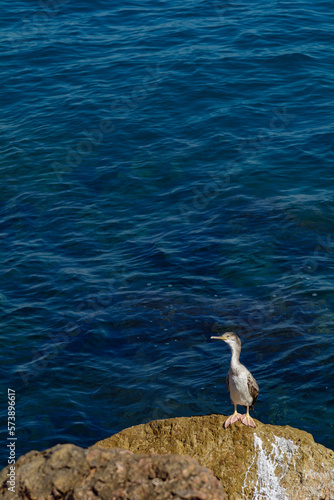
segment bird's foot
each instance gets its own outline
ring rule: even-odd
[[[248,414],[246,414],[241,417],[241,421],[244,425],[255,428],[256,426],[254,421],[250,415]]]
[[[242,418],[242,415],[238,413],[235,413],[228,417],[229,418],[225,421],[224,425],[225,429],[230,425],[234,423],[238,420]]]

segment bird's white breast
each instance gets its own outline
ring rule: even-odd
[[[231,401],[234,404],[238,404],[246,406],[252,406],[252,398],[250,395],[248,388],[248,372],[243,370],[233,374],[230,369],[228,375],[229,379],[229,389]]]

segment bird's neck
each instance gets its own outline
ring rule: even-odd
[[[230,366],[232,370],[233,370],[237,369],[240,364],[239,360],[241,349],[239,346],[233,346],[233,348],[231,347],[232,356],[231,359]]]

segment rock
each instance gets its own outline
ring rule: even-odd
[[[183,417],[154,421],[126,429],[96,444],[105,448],[119,447],[138,453],[180,454],[193,457],[202,465],[210,469],[221,481],[227,498],[231,500],[247,499],[290,500],[327,500],[334,499],[334,452],[315,442],[311,434],[288,426],[266,425],[256,420],[256,428],[252,429],[238,422],[224,430],[223,425],[226,418],[220,414],[187,418]]]
[[[3,469],[0,475],[0,497],[5,499],[48,500],[54,499],[83,500],[198,500],[220,500],[224,498],[223,487],[209,470],[199,465],[193,458],[175,455],[146,455],[134,454],[130,451],[117,449],[106,450],[95,446],[86,450],[72,444],[59,445],[42,452],[33,451],[19,458],[16,464],[16,481],[15,494],[7,489],[8,468]]]

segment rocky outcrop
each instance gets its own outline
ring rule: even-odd
[[[255,420],[256,428],[249,428],[238,422],[224,430],[223,425],[226,417],[218,414],[199,417],[177,418],[155,421],[126,429],[86,450],[74,445],[59,445],[42,452],[33,451],[19,458],[16,464],[15,477],[15,493],[8,491],[8,467],[0,473],[0,497],[5,499],[48,500],[54,499],[83,500],[170,500],[244,500],[334,500],[334,452],[315,442],[310,434],[288,426],[282,427],[263,424]],[[212,472],[221,480],[216,479]]]
[[[205,416],[160,420],[128,428],[96,444],[105,448],[119,447],[138,453],[180,454],[192,456],[202,465],[210,469],[220,479],[227,499],[232,500],[250,499],[259,500],[327,500],[334,499],[334,452],[315,442],[311,434],[288,426],[283,427],[263,424],[255,420],[256,428],[252,429],[238,422],[224,430],[223,425],[226,417],[219,415]]]
[[[16,465],[15,493],[7,489],[8,468],[3,469],[0,475],[0,497],[6,499],[46,500],[57,499],[80,500],[191,500],[220,500],[224,498],[223,486],[208,469],[201,466],[193,458],[173,455],[138,455],[126,450],[113,449],[109,450],[94,447],[86,450],[71,444],[59,445],[42,452],[33,451],[19,458]]]

